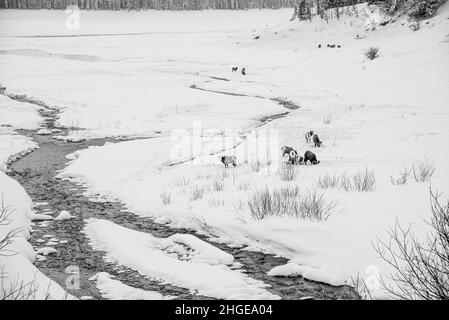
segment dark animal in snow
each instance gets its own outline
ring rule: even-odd
[[[238,67],[232,67],[232,72],[236,72],[238,69]]]
[[[294,150],[292,150],[291,152],[290,150],[288,163],[294,165],[296,161],[297,156],[297,152]]]
[[[308,143],[310,142],[312,137],[314,133],[314,132],[315,131],[312,130],[308,131],[305,135],[306,142]]]
[[[315,148],[316,147],[320,147],[322,143],[322,142],[317,134],[313,134],[312,139],[314,143]]]
[[[319,43],[318,48],[321,48],[321,44],[320,45]]]
[[[313,165],[319,164],[321,162],[319,161],[318,161],[316,156],[313,152],[309,151],[306,151],[304,155],[304,164],[307,164],[308,162]]]
[[[292,150],[289,154],[289,158],[288,163],[292,165],[299,165],[303,164],[303,162],[304,158],[298,154],[296,150]]]
[[[341,45],[337,45],[338,48],[341,48]]]
[[[241,71],[242,75],[246,75],[246,69],[244,66],[244,69],[243,67]]]
[[[225,166],[226,169],[230,163],[231,164],[235,167],[237,166],[236,157],[237,156],[220,156],[219,159]]]

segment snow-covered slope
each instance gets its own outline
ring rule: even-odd
[[[187,35],[176,28],[171,35],[149,34],[137,37],[95,37],[27,39],[30,50],[25,53],[23,40],[15,38],[1,40],[8,51],[0,60],[4,83],[8,90],[29,94],[62,108],[59,124],[84,128],[85,137],[112,135],[154,135],[163,137],[110,144],[77,152],[61,176],[87,185],[89,195],[121,200],[131,212],[179,227],[187,227],[209,235],[216,241],[282,255],[291,260],[289,264],[273,270],[270,275],[298,275],[336,285],[349,284],[359,275],[368,283],[374,297],[384,297],[377,278],[391,273],[391,268],[380,259],[371,242],[384,238],[397,219],[404,226],[412,225],[420,237],[426,230],[424,219],[430,218],[429,185],[440,191],[449,191],[449,152],[447,148],[449,120],[449,74],[448,7],[443,8],[437,16],[422,23],[420,30],[413,32],[402,19],[367,32],[366,23],[370,16],[361,5],[359,11],[338,21],[288,22],[291,11],[262,12],[255,16],[250,10],[247,20],[236,27],[222,14],[219,20],[220,31],[204,32],[204,25],[215,12],[204,12],[196,22],[197,31]],[[318,222],[279,215],[256,221],[247,207],[248,197],[266,186],[271,189],[299,186],[301,193],[318,192],[326,201],[339,203],[327,220]],[[368,169],[374,172],[377,187],[371,192],[343,191],[339,189],[322,189],[317,186],[318,179],[327,175],[353,174]],[[291,145],[300,151],[313,150],[321,161],[319,166],[299,166],[294,181],[282,181],[277,171],[282,162],[279,150],[282,145]],[[411,177],[406,185],[393,185],[391,181],[405,166],[409,168],[424,160],[434,163],[436,170],[430,180],[418,183]],[[229,147],[228,140],[237,155],[239,167],[225,170],[212,152]],[[117,263],[123,263],[122,250],[113,250],[114,240],[93,235],[93,246],[101,246]],[[319,133],[325,145],[319,149],[305,143],[304,133],[312,129]],[[288,115],[256,129],[256,120],[263,116],[289,111]],[[278,97],[293,101],[302,108],[288,111],[268,98]],[[367,61],[364,53],[371,45],[379,48],[380,57]],[[43,81],[37,82],[25,78],[25,70],[30,70]],[[246,75],[231,72],[231,66],[246,67]],[[179,146],[192,153],[179,158],[176,150]],[[164,206],[160,195],[171,194],[170,204]],[[138,265],[140,271],[154,275],[157,271]],[[44,56],[37,49],[61,55]],[[260,171],[251,161],[261,159]],[[22,62],[13,72],[11,62]],[[180,145],[177,138],[180,134],[187,139]],[[263,140],[268,134],[274,141],[268,144]],[[126,262],[140,264],[131,255]],[[199,126],[214,132],[195,131]],[[189,88],[192,84],[209,92]],[[190,156],[198,158],[180,164]],[[177,281],[178,285],[189,287],[188,283]],[[167,15],[164,23],[169,23],[172,15]],[[51,65],[43,65],[43,61],[52,61]],[[99,13],[88,13],[88,19]]]

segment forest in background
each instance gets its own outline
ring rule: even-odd
[[[69,6],[74,5],[83,10],[193,10],[216,9],[245,10],[243,9],[264,9],[292,8],[302,3],[310,0],[0,0],[0,8],[17,9],[65,9]],[[318,2],[323,6],[329,8],[340,6],[352,5],[357,3],[366,2],[366,0],[311,0],[311,2]]]

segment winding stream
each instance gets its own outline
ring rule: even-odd
[[[45,274],[66,288],[65,281],[69,275],[66,268],[73,265],[80,268],[80,289],[66,289],[75,296],[90,296],[96,299],[102,299],[94,281],[87,280],[98,272],[108,272],[127,285],[145,290],[157,291],[164,295],[171,295],[181,299],[210,299],[210,298],[192,294],[189,290],[151,280],[131,269],[106,262],[103,253],[92,249],[82,230],[85,224],[84,220],[92,217],[109,220],[124,227],[152,234],[157,237],[167,237],[175,233],[193,233],[189,230],[172,228],[154,222],[151,218],[141,217],[127,211],[121,203],[108,201],[104,202],[95,202],[84,196],[84,187],[55,177],[68,163],[67,155],[90,146],[100,146],[108,142],[120,142],[114,139],[94,139],[77,143],[72,143],[54,139],[49,136],[36,135],[36,131],[18,130],[20,134],[30,137],[39,144],[39,148],[10,164],[10,170],[8,174],[23,186],[35,204],[40,204],[35,208],[36,213],[55,214],[62,210],[68,210],[75,218],[68,221],[35,222],[30,242],[35,249],[44,246],[43,240],[47,241],[50,236],[68,242],[54,246],[59,252],[48,256],[45,260],[35,262],[36,266]],[[267,290],[286,299],[300,299],[306,297],[312,297],[316,299],[353,299],[357,297],[350,287],[335,287],[325,284],[306,280],[300,277],[270,277],[265,274],[272,268],[288,262],[286,259],[261,253],[251,252],[211,242],[205,236],[194,235],[233,255],[249,276],[272,286]],[[51,129],[55,127],[58,111],[47,107],[41,102],[23,96],[7,95],[14,99],[31,103],[44,107],[40,112],[45,119],[45,126]],[[260,123],[267,123],[277,116],[264,118]]]

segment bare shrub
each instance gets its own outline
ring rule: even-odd
[[[298,186],[288,186],[280,189],[276,189],[270,192],[268,188],[254,192],[249,198],[247,204],[253,218],[260,220],[272,216],[292,216],[297,218],[315,220],[320,221],[327,218],[336,204],[335,202],[328,202],[324,199],[324,195],[314,191],[310,191],[303,195],[300,194],[300,190]]]
[[[187,186],[190,182],[190,179],[184,176],[181,176],[180,178],[179,176],[175,182],[175,186],[179,187],[183,186]]]
[[[369,49],[365,51],[365,55],[367,59],[372,60],[376,59],[379,55],[379,48],[375,47],[370,47]]]
[[[397,221],[394,227],[389,233],[389,242],[383,242],[378,240],[374,247],[384,261],[386,261],[395,271],[390,277],[395,286],[390,285],[385,283],[384,279],[380,279],[382,287],[395,297],[401,299],[449,300],[449,201],[444,205],[439,202],[439,195],[430,190],[430,203],[432,214],[432,219],[428,223],[431,228],[431,230],[423,241],[418,240],[410,228],[406,229],[402,228]]]
[[[39,288],[37,280],[35,275],[32,280],[28,282],[18,279],[14,280],[10,278],[4,270],[4,267],[0,272],[0,300],[32,300],[36,299],[36,295]],[[51,297],[48,289],[44,299],[46,300]]]
[[[340,176],[340,189],[344,190],[345,191],[352,191],[353,189],[352,181],[350,177],[345,174],[344,174]]]
[[[312,191],[307,193],[305,197],[302,197],[302,201],[300,202],[300,206],[299,210],[302,218],[306,218],[312,220],[316,220],[320,221],[322,220],[326,220],[331,213],[332,209],[336,206],[336,202],[327,202],[324,198],[324,194],[320,193],[316,191]]]
[[[171,203],[171,193],[168,193],[170,192],[164,190],[164,191],[161,192],[160,195],[162,202],[165,205],[167,205]]]
[[[331,175],[327,174],[319,178],[317,184],[318,187],[324,189],[336,188],[339,187],[340,181],[340,177],[339,177],[336,175]]]
[[[220,198],[211,197],[208,202],[210,208],[219,207],[224,206],[224,200],[218,199]]]
[[[354,189],[358,191],[368,192],[369,191],[373,191],[376,187],[374,171],[372,171],[367,169],[363,172],[359,172],[353,176],[353,181]]]
[[[373,300],[372,296],[371,291],[368,286],[364,279],[362,277],[361,278],[359,272],[355,278],[351,277],[351,279],[353,291],[350,291],[348,296],[348,300],[360,299],[365,300]]]
[[[279,172],[280,179],[283,181],[293,181],[296,177],[296,169],[294,165],[289,164],[285,164],[281,166],[278,172]]]
[[[244,182],[246,183],[240,183],[238,186],[238,190],[243,191],[245,191],[249,189],[250,187],[250,183],[248,182]]]
[[[255,162],[251,162],[251,171],[254,172],[259,172],[261,168],[261,162],[259,161],[253,161]]]
[[[216,191],[223,191],[224,189],[224,181],[222,180],[215,180],[212,184],[213,189]]]
[[[204,192],[205,191],[204,187],[201,187],[197,185],[191,188],[190,189],[190,200],[193,201],[198,200],[203,198]]]
[[[345,173],[339,176],[335,175],[332,176],[328,174],[319,178],[317,184],[318,187],[324,189],[334,188],[338,188],[345,191],[357,191],[364,192],[373,191],[376,187],[374,171],[366,169],[363,171],[359,172],[352,175],[348,175]]]
[[[425,159],[413,165],[412,170],[414,178],[416,182],[424,182],[429,180],[430,178],[434,173],[436,169],[433,163],[433,162],[430,161],[426,159]]]
[[[330,115],[325,116],[323,119],[324,124],[331,124],[331,123],[333,119],[333,118],[332,114],[328,114]]]
[[[392,176],[390,177],[392,185],[403,185],[407,183],[409,177],[412,170],[405,167],[402,171],[400,171],[399,175],[397,178],[393,178]]]
[[[16,254],[11,251],[5,249],[12,243],[12,239],[22,230],[19,226],[18,228],[13,228],[6,233],[0,240],[0,256],[8,256]],[[11,221],[10,216],[16,211],[12,209],[6,205],[2,194],[1,198],[0,209],[0,226],[10,225]]]
[[[233,202],[233,206],[236,212],[240,214],[244,209],[244,201],[241,201],[243,200],[239,198],[239,199]]]

